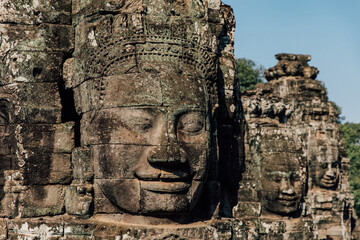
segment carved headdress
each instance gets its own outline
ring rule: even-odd
[[[86,79],[94,78],[127,73],[143,67],[143,63],[166,62],[174,63],[171,65],[182,64],[189,65],[194,70],[203,78],[210,80],[216,75],[217,37],[210,34],[208,20],[203,1],[167,1],[160,7],[156,1],[148,1],[147,5],[136,4],[134,12],[129,11],[129,4],[122,4],[127,9],[119,10],[120,14],[115,15],[110,21],[108,33],[98,34],[95,29],[89,33],[89,39],[93,39],[79,51],[91,58],[83,65],[84,69],[87,74]]]

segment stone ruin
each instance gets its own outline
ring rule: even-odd
[[[346,155],[342,138],[339,132],[338,112],[333,103],[328,101],[326,90],[320,81],[315,80],[319,71],[306,63],[312,59],[309,55],[279,54],[275,56],[279,61],[276,66],[265,71],[265,76],[268,82],[256,85],[254,89],[246,92],[243,97],[244,113],[247,122],[246,154],[245,164],[247,168],[240,183],[239,194],[244,199],[240,199],[235,215],[245,219],[251,224],[260,219],[260,234],[278,236],[280,231],[291,239],[351,239],[355,222],[357,218],[353,208],[353,197],[350,192],[348,179],[349,169],[349,160]]]
[[[337,122],[338,114],[332,103],[327,100],[326,91],[320,82],[315,80],[318,70],[308,65],[309,55],[277,54],[278,64],[266,72],[267,83],[259,84],[253,89],[240,96],[235,70],[235,60],[233,52],[235,23],[232,9],[218,0],[65,0],[59,1],[1,0],[0,5],[0,127],[1,131],[0,208],[0,239],[310,239],[357,239],[352,233],[356,219],[348,181],[349,161],[346,157]]]

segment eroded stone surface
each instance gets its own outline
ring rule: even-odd
[[[10,218],[23,217],[31,217],[64,214],[64,187],[72,181],[70,156],[74,145],[74,124],[62,121],[63,96],[61,91],[62,63],[73,48],[73,28],[71,24],[71,1],[8,1],[0,2],[0,50],[1,62],[0,79],[1,133],[1,171],[0,175],[1,195],[1,216]]]
[[[232,42],[225,40],[223,34],[232,34],[234,25],[227,24],[234,19],[224,18],[223,13],[229,13],[225,5],[210,14],[206,2],[192,1],[169,2],[147,1],[130,1],[114,2],[96,1],[92,4],[83,2],[82,8],[74,8],[75,30],[75,50],[72,58],[66,61],[64,71],[67,86],[73,89],[76,109],[81,116],[81,144],[91,150],[90,160],[94,165],[95,213],[117,208],[121,212],[159,216],[166,215],[182,215],[189,212],[195,207],[204,186],[210,159],[216,156],[210,149],[215,149],[211,135],[215,130],[215,122],[221,126],[221,120],[215,118],[215,108],[227,112],[226,106],[214,105],[228,98],[232,100],[234,94],[217,96],[216,86],[220,80],[217,76],[218,66],[230,69],[234,67]],[[220,84],[218,90],[224,92],[233,89],[234,76],[224,76],[230,89],[226,89]],[[219,52],[223,52],[230,64],[217,63]],[[227,119],[229,125],[234,125],[236,116]],[[229,133],[230,138],[235,134]]]
[[[5,0],[0,3],[0,207],[0,238],[7,239],[279,239],[351,239],[355,218],[348,180],[349,162],[345,155],[337,123],[337,111],[327,98],[326,91],[320,82],[315,79],[319,70],[308,65],[310,55],[278,54],[279,63],[264,73],[269,82],[260,84],[240,97],[238,84],[235,80],[235,60],[233,52],[235,22],[232,9],[218,0],[80,0],[67,1],[21,0],[11,1]]]

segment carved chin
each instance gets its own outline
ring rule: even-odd
[[[194,206],[201,191],[202,186],[201,182],[193,181],[191,183],[179,182],[169,183],[144,181],[140,181],[136,179],[129,179],[125,180],[100,180],[99,186],[104,195],[117,207],[122,210],[134,214],[161,215],[188,213]]]
[[[293,213],[298,211],[299,207],[299,201],[298,199],[290,200],[292,201],[287,200],[275,199],[277,200],[269,201],[265,201],[263,202],[263,206],[269,211],[278,214],[285,215],[289,215]]]
[[[120,180],[107,179],[103,179],[98,182],[100,188],[103,193],[110,201],[112,203],[119,208],[124,211],[136,214],[140,213],[141,208],[140,203],[140,186],[139,181],[134,179]]]

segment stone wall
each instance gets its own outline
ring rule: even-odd
[[[66,55],[70,54],[73,48],[73,29],[71,25],[71,1],[0,1],[0,53],[1,57],[0,84],[1,116],[2,120],[1,129],[2,134],[1,155],[2,160],[0,181],[1,189],[1,216],[8,218],[21,218],[63,214],[65,186],[71,181],[71,166],[70,157],[74,142],[73,122],[64,123],[62,104],[63,98],[61,90],[62,72],[62,64]]]
[[[348,180],[349,161],[346,157],[338,126],[336,108],[327,100],[326,91],[320,82],[315,80],[318,70],[308,65],[309,55],[277,54],[278,64],[266,72],[268,83],[259,84],[241,97],[235,76],[234,37],[235,22],[232,9],[218,0],[79,0],[67,1],[20,0],[0,2],[0,127],[1,131],[0,166],[0,239],[350,239],[355,219]]]

